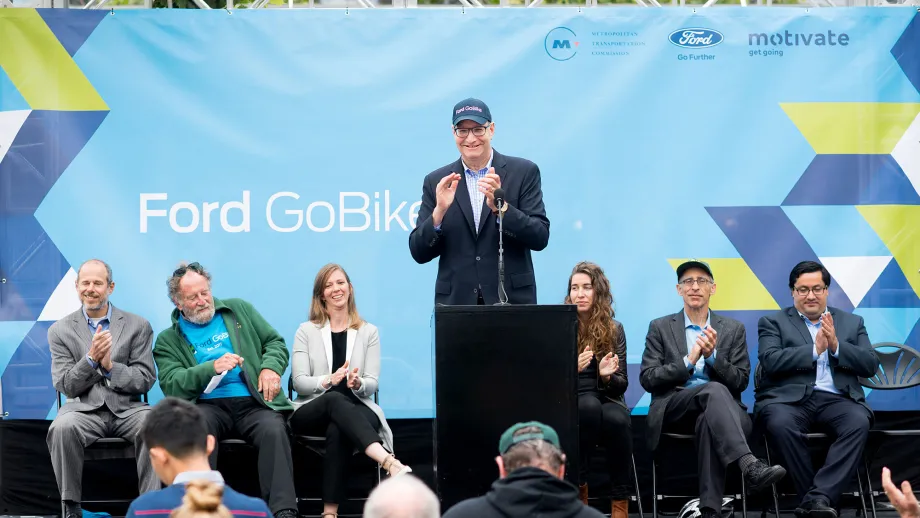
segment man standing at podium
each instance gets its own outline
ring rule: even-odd
[[[681,312],[659,318],[650,323],[640,370],[640,385],[652,395],[647,421],[649,432],[649,448],[653,451],[657,448],[662,431],[694,435],[697,449],[701,518],[719,518],[722,505],[726,468],[732,464],[737,465],[750,491],[756,491],[780,480],[786,474],[782,466],[768,466],[752,454],[746,439],[751,429],[751,421],[741,400],[741,394],[749,384],[750,364],[745,328],[740,322],[714,313],[709,309],[709,302],[716,289],[711,269],[705,262],[687,261],[677,267],[677,290],[685,302]]]
[[[499,213],[502,218],[505,273],[503,286],[509,302],[515,304],[536,304],[537,298],[531,251],[543,250],[548,243],[550,222],[546,216],[542,196],[540,171],[537,165],[528,160],[500,154],[491,147],[495,126],[488,106],[480,100],[471,98],[459,102],[452,110],[452,133],[461,158],[428,174],[423,183],[422,202],[415,227],[409,236],[409,246],[413,259],[421,265],[440,257],[435,290],[435,303],[450,305],[494,304],[499,301]],[[503,205],[497,206],[495,196],[498,189],[504,192]]]

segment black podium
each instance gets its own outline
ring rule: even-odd
[[[435,308],[434,319],[435,330],[434,365],[436,406],[434,459],[436,488],[444,510],[463,499],[484,494],[499,474],[494,459],[498,454],[498,443],[502,432],[516,422],[536,420],[552,426],[557,432],[567,457],[567,478],[575,482],[578,466],[578,432],[576,343],[577,339],[577,314],[575,305],[511,305],[507,306],[440,306]]]

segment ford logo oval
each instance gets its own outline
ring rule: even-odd
[[[711,29],[701,28],[685,28],[672,32],[669,36],[669,41],[673,44],[679,47],[696,49],[713,47],[723,42],[724,38],[720,32]]]

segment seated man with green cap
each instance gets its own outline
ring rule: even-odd
[[[496,460],[501,478],[493,483],[489,492],[484,496],[465,500],[455,505],[444,514],[443,518],[500,518],[540,516],[550,518],[599,518],[604,516],[601,512],[586,506],[579,500],[577,487],[564,479],[566,457],[561,448],[557,433],[552,427],[539,422],[534,421],[514,424],[502,434],[499,445],[499,455]]]

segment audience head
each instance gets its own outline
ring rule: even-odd
[[[609,281],[602,268],[594,263],[584,261],[576,264],[570,275],[564,304],[576,304],[579,317],[578,342],[578,351],[582,352],[589,346],[597,358],[601,358],[612,351],[612,345],[615,340],[617,331],[612,321],[615,314],[613,307],[613,300]]]
[[[685,310],[708,310],[710,298],[716,291],[716,286],[712,272],[708,264],[702,261],[690,260],[679,265],[677,269],[677,292],[683,298]]]
[[[466,164],[482,167],[487,163],[492,154],[491,141],[494,135],[495,128],[489,108],[484,102],[478,99],[470,98],[461,101],[454,106],[452,117],[452,129],[456,145],[463,159]]]
[[[80,301],[87,312],[99,311],[107,308],[108,299],[115,287],[111,267],[103,261],[98,259],[90,259],[81,264],[77,271],[77,277],[75,285]]]
[[[211,275],[203,266],[196,262],[190,263],[181,263],[168,280],[168,294],[170,299],[187,321],[200,325],[208,324],[213,318],[215,313],[214,303],[211,291]]]
[[[827,290],[831,285],[831,277],[829,272],[822,264],[812,261],[804,261],[797,264],[792,270],[789,277],[789,287],[792,292],[795,308],[809,319],[816,320],[825,312],[827,305]]]
[[[194,480],[186,483],[186,489],[181,506],[172,511],[169,518],[232,518],[230,510],[222,504],[224,488],[222,484],[201,480]]]
[[[410,473],[390,478],[384,481],[371,492],[365,504],[363,514],[363,518],[436,518],[440,516],[440,503],[430,488]]]
[[[140,435],[148,449],[152,464],[159,478],[166,484],[172,484],[175,476],[191,467],[199,466],[207,471],[208,457],[215,447],[215,438],[208,434],[206,421],[200,410],[193,403],[173,397],[167,397],[162,400],[147,413]]]
[[[562,451],[558,435],[554,429],[547,425],[536,421],[514,424],[502,434],[499,445],[499,452],[500,456],[496,458],[501,479],[506,477],[510,473],[517,469],[525,467],[533,467],[541,469],[561,479],[564,477],[566,457]]]
[[[309,320],[318,325],[324,324],[328,320],[331,313],[347,312],[350,327],[357,329],[363,321],[357,311],[354,293],[354,289],[349,277],[340,265],[330,263],[320,269],[314,280],[313,295],[310,309]]]

